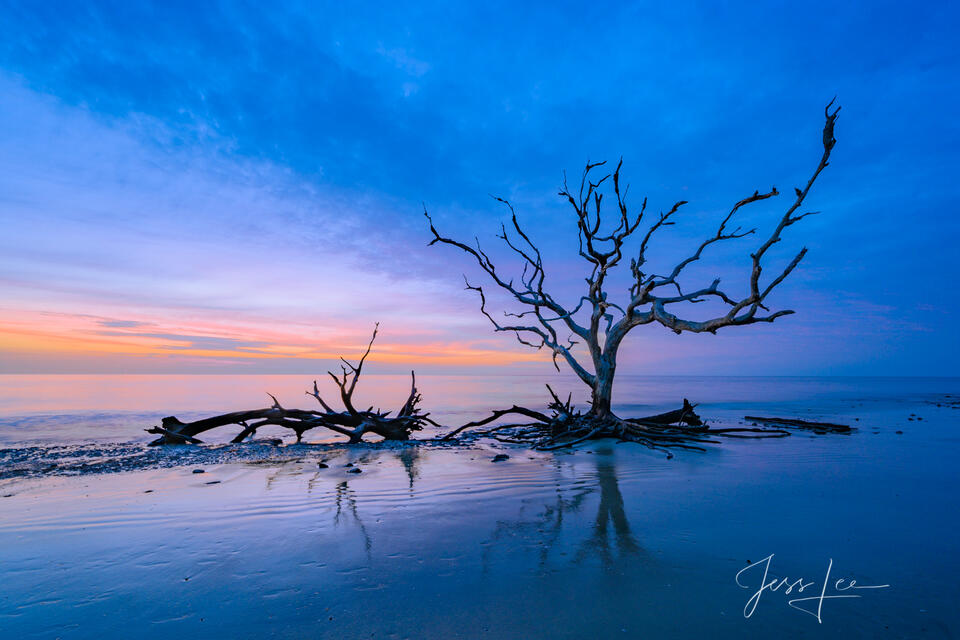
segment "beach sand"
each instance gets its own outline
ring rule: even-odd
[[[120,430],[130,408],[30,411],[8,399],[0,433],[4,441],[0,507],[0,629],[10,638],[232,637],[444,638],[739,637],[777,634],[783,637],[947,637],[958,632],[960,548],[955,492],[958,411],[948,403],[959,381],[754,379],[754,402],[745,401],[749,380],[703,382],[701,415],[735,425],[743,415],[772,413],[845,422],[859,428],[852,436],[795,435],[782,440],[725,442],[704,454],[680,453],[672,460],[633,444],[594,441],[569,452],[541,453],[506,446],[444,447],[429,445],[252,447],[253,453],[230,453],[238,447],[202,450],[180,467],[176,452],[156,454],[137,444],[117,445],[113,426],[96,442],[85,442],[78,422],[94,414]],[[789,606],[783,593],[765,592],[749,619],[743,614],[760,575],[742,574],[753,589],[737,586],[737,572],[772,555],[770,578],[800,577],[820,583],[832,559],[832,576],[888,588],[861,591],[858,598],[825,600],[819,619]],[[638,381],[632,399],[669,397],[700,382]],[[126,450],[129,462],[100,468],[69,462],[50,470],[50,461],[70,450],[104,461]],[[492,462],[498,452],[511,458]]]

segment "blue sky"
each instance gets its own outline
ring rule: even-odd
[[[189,371],[316,371],[335,353],[355,351],[376,319],[383,324],[381,370],[408,367],[462,371],[504,366],[540,372],[545,366],[504,335],[492,335],[459,275],[473,272],[464,255],[427,247],[421,201],[452,236],[492,238],[505,214],[488,195],[508,196],[551,260],[557,288],[574,300],[582,268],[572,256],[576,226],[556,192],[564,169],[576,175],[586,160],[623,158],[635,205],[646,195],[654,212],[683,198],[690,209],[659,246],[664,264],[710,233],[722,211],[755,189],[801,186],[817,163],[823,105],[836,94],[843,106],[833,161],[811,194],[810,207],[824,212],[792,228],[773,260],[788,260],[801,245],[811,249],[802,266],[777,293],[776,304],[799,312],[772,325],[730,329],[718,336],[674,336],[660,327],[640,327],[624,350],[622,371],[634,373],[950,375],[957,351],[954,249],[958,238],[958,57],[952,42],[959,10],[947,3],[671,3],[667,5],[582,3],[387,4],[93,3],[0,3],[0,321],[8,337],[0,344],[0,372]],[[745,282],[751,241],[714,253],[703,277]],[[782,200],[760,208],[745,221],[769,229],[787,203]]]

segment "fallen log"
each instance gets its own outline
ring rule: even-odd
[[[412,432],[421,430],[425,424],[438,425],[419,409],[420,395],[417,391],[415,373],[411,372],[412,382],[409,396],[395,416],[371,407],[365,411],[357,410],[353,403],[353,394],[365,361],[377,336],[377,324],[364,354],[356,366],[342,358],[341,375],[328,372],[339,389],[344,411],[335,411],[321,396],[315,380],[313,390],[305,392],[318,401],[323,410],[285,409],[272,394],[273,405],[268,408],[234,412],[186,423],[173,416],[163,418],[160,425],[145,430],[160,437],[148,444],[152,446],[171,444],[200,444],[197,434],[230,424],[243,428],[231,442],[239,443],[256,434],[257,429],[266,426],[277,426],[292,429],[299,443],[306,431],[316,428],[324,428],[348,437],[350,443],[359,443],[368,432],[389,440],[408,441]]]
[[[628,422],[633,422],[647,424],[685,424],[691,426],[702,426],[703,423],[699,416],[694,412],[694,406],[684,397],[682,408],[656,415],[641,418],[625,419]]]
[[[772,426],[789,428],[806,429],[824,433],[828,432],[841,433],[849,432],[853,430],[850,426],[832,423],[810,421],[798,419],[771,417],[745,416],[745,420]]]

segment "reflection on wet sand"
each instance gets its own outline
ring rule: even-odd
[[[419,474],[420,446],[412,445],[396,449],[364,451],[360,454],[345,448],[325,449],[318,459],[298,458],[245,463],[252,466],[269,465],[273,467],[265,476],[265,490],[270,491],[284,479],[294,479],[303,475],[303,467],[299,463],[305,463],[313,467],[321,465],[311,472],[306,482],[306,493],[311,496],[318,490],[323,491],[323,486],[329,477],[324,471],[331,468],[347,468],[362,473],[362,468],[375,462],[379,465],[391,457],[397,460],[407,476],[410,497],[416,497],[414,486]],[[368,560],[372,546],[372,538],[360,514],[358,498],[362,498],[363,494],[350,486],[350,481],[345,479],[338,482],[322,499],[330,495],[333,505],[333,524],[335,528],[347,522],[348,516],[359,530]]]
[[[615,467],[612,460],[598,457],[596,478],[600,493],[600,497],[591,536],[583,542],[577,557],[578,561],[596,553],[605,566],[613,566],[615,559],[611,546],[609,525],[612,524],[617,549],[622,556],[639,554],[641,548],[630,530],[630,525],[624,507],[624,500],[620,489]]]
[[[478,454],[471,470],[490,477],[486,480],[478,477],[463,485],[449,485],[439,476],[421,477],[421,468],[436,452],[421,446],[405,446],[398,449],[365,450],[361,453],[339,449],[327,449],[317,460],[303,459],[301,464],[280,463],[265,475],[267,491],[283,479],[303,478],[304,464],[311,467],[306,480],[306,494],[317,496],[312,503],[316,509],[329,506],[333,527],[339,528],[347,524],[355,526],[369,561],[376,533],[364,522],[364,512],[380,521],[381,512],[409,500],[421,505],[436,501],[438,491],[453,499],[468,499],[477,487],[498,486],[508,504],[517,504],[515,515],[491,514],[493,531],[480,544],[482,565],[487,566],[502,553],[513,554],[519,546],[535,553],[535,566],[541,570],[565,557],[568,563],[581,564],[595,559],[604,568],[614,567],[630,557],[643,554],[643,549],[632,531],[612,450],[602,450],[592,455],[586,469],[584,458],[561,454],[517,463],[512,466],[492,465]],[[516,496],[527,492],[523,485],[534,468],[538,485],[548,490],[516,500]],[[405,475],[406,485],[401,495],[397,482],[397,471]],[[484,510],[474,514],[478,528],[484,526]]]
[[[335,490],[335,503],[336,507],[334,515],[334,527],[339,526],[344,515],[344,508],[346,507],[347,512],[351,515],[354,522],[358,528],[364,541],[364,548],[369,561],[372,544],[372,540],[364,523],[359,514],[357,505],[356,494],[349,486],[349,482],[345,480],[337,484]]]
[[[415,446],[410,446],[400,450],[397,455],[407,474],[409,482],[409,487],[411,494],[413,493],[415,480],[419,475],[418,461],[420,456],[419,447]]]
[[[579,543],[571,561],[580,564],[594,556],[606,570],[628,557],[641,554],[642,548],[631,531],[613,458],[597,455],[595,459],[595,473],[573,483],[564,480],[564,467],[567,463],[562,456],[552,460],[555,478],[555,499],[545,503],[534,518],[498,522],[484,548],[484,566],[488,564],[499,542],[511,547],[518,537],[531,539],[538,548],[538,568],[546,569],[564,534],[584,529],[581,524],[571,520],[570,515],[581,514],[588,497],[598,494],[597,511],[587,538]],[[610,536],[612,524],[613,542]],[[560,555],[568,555],[561,550]]]
[[[512,548],[517,537],[534,539],[538,545],[538,569],[545,569],[564,532],[565,516],[580,511],[586,498],[596,491],[596,487],[584,484],[569,487],[564,480],[563,467],[564,462],[559,459],[554,459],[551,466],[555,481],[555,497],[553,501],[544,503],[538,513],[531,519],[504,520],[497,522],[489,539],[484,543],[483,558],[484,571],[488,571],[494,553],[501,545]]]
[[[732,443],[721,452],[664,459],[637,447],[603,442],[551,454],[479,443],[471,448],[432,443],[369,446],[228,444],[157,451],[134,442],[75,442],[102,425],[99,417],[9,421],[0,450],[0,618],[6,638],[109,637],[122,610],[125,628],[136,628],[143,638],[230,636],[445,638],[677,637],[678,633],[729,639],[765,635],[796,636],[805,621],[815,636],[817,621],[771,599],[748,621],[741,614],[748,595],[733,580],[745,563],[775,552],[786,574],[803,575],[833,557],[868,583],[893,585],[897,591],[831,605],[822,627],[833,638],[948,636],[955,626],[957,591],[950,577],[957,574],[956,523],[949,510],[955,485],[955,410],[930,404],[934,391],[960,397],[956,381],[733,380],[711,381],[701,395],[724,401],[709,412],[729,425],[745,416],[792,412],[835,422],[855,419],[878,426],[856,440],[789,439],[769,447]],[[659,381],[631,387],[627,396],[649,403],[646,392],[672,399],[694,382]],[[139,421],[126,417],[102,433],[127,434]],[[16,444],[34,437],[53,446]],[[511,458],[492,463],[504,451]]]

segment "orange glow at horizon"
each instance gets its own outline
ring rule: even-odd
[[[179,360],[185,364],[203,362],[248,364],[257,361],[290,359],[319,360],[358,359],[366,347],[372,328],[347,327],[327,328],[308,338],[296,333],[296,325],[286,332],[259,323],[238,322],[234,325],[221,322],[193,322],[175,325],[151,320],[112,321],[87,314],[10,311],[0,312],[0,360],[6,355],[54,357],[58,355],[119,361],[130,358],[144,359],[157,358],[166,363]],[[442,335],[425,334],[420,327],[408,332],[402,327],[392,327],[386,336],[382,330],[367,361],[394,364],[422,364],[460,366],[504,366],[524,362],[542,362],[546,359],[543,353],[516,348],[501,337],[467,343],[457,340],[444,340]]]

